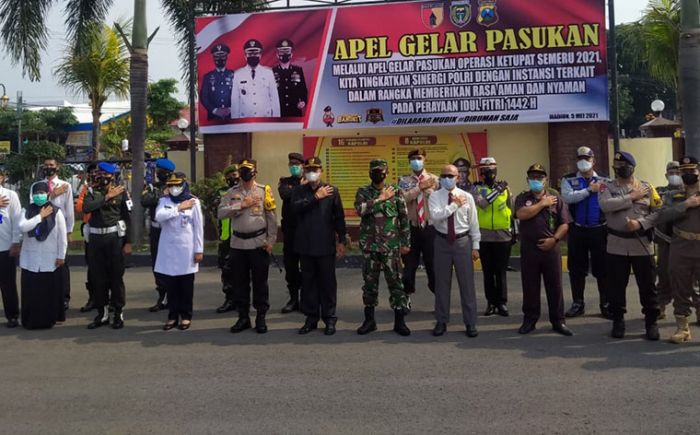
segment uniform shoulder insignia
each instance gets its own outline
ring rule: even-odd
[[[271,187],[269,185],[265,185],[264,188],[265,195],[264,198],[264,206],[266,211],[271,211],[276,209],[276,206],[274,196],[273,196]]]
[[[563,177],[564,179],[577,178],[577,174],[574,172],[575,173],[570,173],[563,175]]]

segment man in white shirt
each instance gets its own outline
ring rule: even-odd
[[[19,223],[21,212],[21,206],[18,196],[15,192],[3,187],[7,175],[4,168],[0,168],[0,290],[2,296],[4,311],[8,328],[18,327],[19,307],[19,302],[16,284],[16,259],[20,251],[20,234]]]
[[[243,67],[235,71],[232,87],[231,102],[231,119],[258,117],[280,117],[280,104],[276,81],[272,70],[268,67],[260,65],[260,60],[263,48],[262,44],[253,38],[244,44],[244,52],[247,64]]]
[[[69,242],[74,224],[74,204],[73,193],[71,185],[67,182],[58,178],[57,174],[59,167],[58,161],[52,157],[44,161],[43,169],[44,181],[48,183],[49,189],[49,197],[52,204],[56,207],[60,208],[65,218],[66,223],[67,239]],[[62,291],[65,311],[69,306],[71,289],[70,284],[70,274],[68,264],[66,261],[61,268]]]
[[[480,233],[476,206],[472,195],[456,187],[456,183],[459,173],[455,165],[447,165],[441,170],[440,181],[441,189],[434,192],[429,198],[429,209],[431,220],[437,235],[434,242],[434,257],[436,285],[435,290],[435,309],[436,325],[432,333],[436,336],[445,334],[450,312],[450,298],[453,266],[455,270],[460,290],[462,313],[467,336],[471,338],[478,336],[476,325],[477,317],[473,262],[479,259]]]

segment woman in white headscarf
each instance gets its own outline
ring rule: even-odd
[[[64,263],[67,249],[66,222],[62,211],[50,203],[48,196],[48,183],[41,181],[33,184],[30,189],[30,205],[22,213],[19,224],[23,237],[20,255],[21,279],[21,320],[23,327],[28,329],[51,328],[56,322],[65,320],[61,282],[58,270]]]

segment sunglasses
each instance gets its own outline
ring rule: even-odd
[[[441,174],[440,178],[447,178],[451,179],[456,177],[456,175],[450,174]]]

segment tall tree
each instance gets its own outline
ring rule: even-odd
[[[177,79],[162,79],[149,85],[148,92],[147,112],[150,118],[154,128],[168,128],[170,122],[179,118],[180,111],[186,106],[173,95],[177,93]]]
[[[92,115],[92,137],[93,159],[99,159],[99,140],[101,108],[110,95],[125,97],[129,94],[129,87],[128,74],[129,63],[124,45],[114,29],[103,24],[94,24],[76,46],[70,47],[68,53],[56,68],[54,72],[59,84],[77,93],[87,96],[91,105]]]
[[[679,47],[680,83],[684,103],[683,108],[683,119],[688,120],[684,124],[686,144],[686,152],[697,157],[700,156],[700,127],[698,123],[700,116],[700,2],[696,0],[682,0],[682,21]]]

